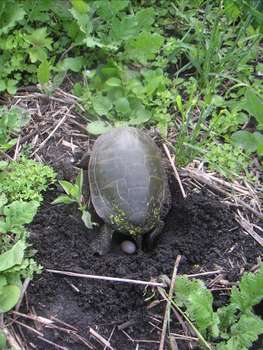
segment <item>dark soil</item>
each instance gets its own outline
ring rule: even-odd
[[[56,206],[49,204],[58,193],[49,193],[41,209],[30,228],[31,242],[38,251],[37,258],[44,268],[126,278],[148,280],[164,274],[171,277],[175,261],[178,254],[182,255],[178,273],[191,273],[221,269],[224,269],[224,280],[237,281],[244,269],[248,270],[260,255],[260,247],[251,237],[243,233],[236,222],[230,209],[204,188],[201,192],[193,191],[184,201],[175,190],[172,208],[167,218],[165,228],[154,250],[150,252],[138,252],[130,257],[120,251],[119,244],[123,237],[116,235],[110,253],[102,257],[95,254],[90,248],[90,243],[96,236],[96,231],[88,231],[82,223],[77,209],[73,206]],[[94,349],[105,349],[89,332],[90,326],[107,340],[113,331],[110,343],[113,348],[119,350],[149,349],[154,350],[159,348],[160,331],[164,309],[163,301],[159,306],[147,310],[147,305],[155,299],[145,300],[153,294],[153,290],[136,285],[122,283],[100,282],[87,279],[67,277],[44,272],[30,284],[27,294],[27,305],[23,306],[25,312],[34,310],[37,315],[49,318],[53,316],[77,328],[80,334],[92,344]],[[46,338],[68,349],[76,350],[89,349],[79,339],[61,331],[46,328],[41,330]],[[28,343],[32,343],[32,349],[46,350],[55,348],[44,342],[32,333],[25,333]],[[214,290],[216,308],[227,300],[227,291]],[[130,320],[132,324],[121,331],[117,327]],[[177,342],[180,350],[188,349],[188,344]],[[175,324],[177,333],[181,332],[180,326]],[[155,300],[159,298],[156,292]],[[211,275],[210,280],[216,277]]]

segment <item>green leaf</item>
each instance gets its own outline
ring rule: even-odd
[[[4,313],[7,312],[15,306],[19,299],[20,295],[20,288],[15,285],[6,285],[8,286],[1,287],[0,290],[0,313]]]
[[[108,131],[112,128],[111,126],[102,121],[96,121],[89,123],[87,126],[87,130],[90,134],[97,135],[102,134]]]
[[[112,104],[108,97],[104,96],[103,97],[100,93],[99,95],[95,96],[93,100],[93,106],[94,110],[99,116],[106,115],[111,109],[113,105]]]
[[[3,252],[0,256],[0,272],[7,270],[11,268],[16,265],[20,265],[22,263],[24,256],[24,252],[26,247],[25,243],[21,240],[19,240],[13,247],[4,253]]]
[[[149,30],[151,26],[154,22],[155,16],[155,12],[153,8],[147,8],[141,10],[136,13],[136,18],[138,27],[142,30]]]
[[[50,66],[48,62],[49,61],[43,61],[39,66],[37,70],[37,77],[40,84],[44,84],[48,83],[50,76]]]
[[[140,125],[145,123],[151,119],[151,113],[150,111],[145,109],[144,106],[140,106],[135,112],[135,115],[130,119],[129,124],[132,125]]]
[[[43,62],[47,60],[47,55],[45,49],[41,48],[37,48],[33,47],[34,48],[29,48],[28,51],[30,58],[31,62],[34,63],[38,61],[39,61]]]
[[[0,208],[2,208],[8,201],[6,196],[3,192],[1,195],[0,193]]]
[[[92,221],[91,220],[91,214],[86,210],[85,209],[82,213],[82,217],[81,217],[83,222],[84,222],[85,225],[88,229],[92,229],[93,225]]]
[[[16,3],[15,7],[10,1],[9,5],[7,2],[7,5],[4,11],[4,13],[1,13],[0,20],[0,35],[8,33],[9,30],[16,25],[16,22],[22,21],[26,13],[25,11],[20,4]]]
[[[67,194],[68,195],[74,198],[78,198],[79,196],[79,190],[78,186],[75,185],[68,181],[62,180],[58,182],[59,183]]]
[[[54,201],[53,200],[51,204],[71,204],[76,202],[76,201],[68,196],[64,195],[62,195],[58,196]]]
[[[120,79],[118,78],[113,77],[109,79],[108,79],[105,84],[112,87],[117,87],[122,86],[122,83]]]
[[[254,135],[253,134],[249,132],[244,130],[240,130],[232,134],[231,138],[234,144],[244,149],[248,152],[252,152],[256,151],[257,147],[257,146]]]
[[[6,349],[6,337],[3,331],[0,331],[0,349]]]
[[[251,89],[247,89],[245,96],[244,107],[251,115],[255,117],[257,121],[260,125],[260,127],[263,126],[263,100],[252,90]]]
[[[191,320],[196,323],[198,330],[205,336],[208,328],[213,328],[215,333],[218,333],[217,327],[218,321],[218,317],[213,311],[212,303],[213,299],[211,292],[205,287],[204,283],[200,280],[190,280],[184,276],[178,276],[176,282],[175,295],[175,299],[176,303],[180,306],[185,306],[187,309],[187,313]],[[218,337],[218,334],[214,335]]]
[[[52,39],[47,37],[47,28],[45,27],[41,28],[39,28],[34,30],[32,33],[33,34],[25,35],[24,36],[25,40],[32,45],[33,45],[34,48],[44,48],[44,47],[50,50],[52,49],[51,43],[52,45]]]
[[[36,213],[39,206],[39,202],[35,201],[26,202],[20,201],[15,201],[13,202],[7,206],[5,206],[3,212],[6,217],[6,221],[11,227],[15,225],[22,225],[31,223]]]
[[[17,81],[13,79],[8,79],[7,83],[6,88],[9,94],[15,94],[17,90]]]
[[[93,27],[91,19],[89,14],[85,13],[81,13],[75,9],[73,8],[69,10],[72,15],[76,20],[81,31],[87,35],[91,33],[93,29]]]
[[[164,41],[164,38],[159,34],[155,33],[153,34],[145,32],[141,32],[136,39],[129,40],[125,48],[125,52],[128,57],[129,58],[139,62],[143,64],[146,64],[148,60],[153,60],[160,49]]]
[[[231,331],[230,338],[226,343],[222,342],[217,346],[216,345],[216,350],[247,350],[252,346],[253,342],[257,340],[258,336],[263,333],[263,320],[256,316],[251,313],[247,315],[241,315],[240,320],[231,327]]]
[[[240,282],[238,287],[233,287],[231,293],[231,303],[235,305],[239,310],[244,313],[252,308],[251,307],[259,303],[263,298],[263,263],[260,269],[256,274],[250,273],[245,273],[242,278]]]
[[[0,80],[0,91],[2,91],[6,90],[6,84],[4,80]]]
[[[115,17],[112,22],[112,26],[111,30],[110,35],[114,40],[118,42],[119,41],[127,40],[130,38],[136,37],[136,36],[139,32],[140,29],[136,20],[135,16],[126,16],[119,20],[119,19]]]
[[[76,11],[78,11],[80,13],[85,13],[89,11],[89,6],[85,1],[81,0],[71,0],[72,5]]]
[[[117,111],[118,112],[124,114],[126,114],[130,112],[131,110],[129,102],[127,98],[125,97],[121,97],[117,99],[115,103],[115,107]]]
[[[256,150],[258,155],[261,156],[263,155],[263,134],[259,132],[254,132],[253,134],[255,141],[255,142],[257,146],[257,150]]]
[[[72,58],[68,58],[64,59],[60,64],[59,62],[59,69],[62,70],[66,70],[64,71],[70,70],[74,72],[80,72],[83,66],[84,62],[84,61],[83,57],[79,56],[77,57]]]

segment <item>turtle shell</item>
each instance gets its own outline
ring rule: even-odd
[[[161,155],[158,147],[150,137],[138,129],[130,127],[124,128],[116,128],[100,136],[95,142],[89,163],[89,183],[92,203],[98,215],[106,222],[121,232],[136,235],[147,232],[154,228],[160,219],[161,208],[165,198],[166,176],[161,161]]]

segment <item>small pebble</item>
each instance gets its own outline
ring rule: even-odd
[[[134,254],[136,251],[136,245],[135,243],[131,241],[126,240],[121,243],[121,250],[127,254]]]

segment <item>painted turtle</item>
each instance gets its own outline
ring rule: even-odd
[[[142,235],[147,233],[147,246],[151,247],[154,240],[161,231],[164,225],[162,219],[168,212],[170,208],[170,194],[166,174],[162,165],[161,154],[159,149],[152,139],[147,135],[138,129],[131,127],[115,128],[100,136],[95,142],[91,155],[86,154],[82,159],[79,166],[88,170],[88,174],[90,194],[92,203],[97,213],[103,220],[106,224],[102,227],[100,237],[98,237],[95,250],[100,254],[105,254],[109,249],[113,232],[116,231],[132,236],[140,249],[142,242]],[[91,157],[88,163],[88,156]]]

